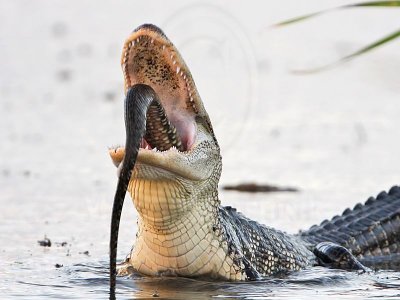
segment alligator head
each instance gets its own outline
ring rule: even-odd
[[[137,84],[146,84],[154,89],[166,113],[168,120],[176,129],[177,135],[182,144],[180,149],[170,146],[164,151],[160,151],[157,142],[149,143],[151,132],[147,132],[142,141],[128,188],[139,215],[136,243],[130,255],[129,262],[137,271],[150,275],[169,273],[180,275],[209,273],[215,266],[205,263],[197,264],[193,261],[200,259],[204,261],[210,258],[205,245],[212,242],[212,231],[219,205],[217,187],[221,171],[221,159],[219,147],[208,115],[204,107],[190,72],[176,48],[158,27],[146,24],[139,27],[130,35],[124,44],[121,61],[125,82],[125,91]],[[120,167],[125,151],[122,147],[109,150],[115,166]]]

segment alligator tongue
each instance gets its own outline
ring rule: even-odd
[[[146,133],[146,140],[152,147],[156,147],[161,150],[167,150],[173,146],[180,148],[182,145],[179,138],[176,134],[176,130],[169,122],[154,90],[149,86],[142,84],[138,84],[133,86],[128,90],[125,102],[125,116],[126,138],[125,153],[114,199],[111,222],[110,243],[110,299],[115,299],[116,269],[116,261],[119,227],[120,219],[126,192],[137,157],[140,145],[143,138]],[[146,126],[146,118],[148,122]]]

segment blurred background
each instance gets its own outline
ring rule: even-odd
[[[329,64],[398,29],[400,9],[364,8],[335,11],[297,24],[276,28],[271,25],[289,18],[354,2],[350,1],[261,1],[257,2],[227,1],[122,1],[0,0],[0,244],[0,272],[5,274],[0,290],[15,281],[14,274],[19,274],[19,282],[41,282],[45,280],[38,267],[54,277],[67,275],[54,272],[54,263],[72,266],[87,261],[106,262],[112,201],[117,180],[116,170],[108,156],[108,146],[124,144],[123,98],[123,78],[120,66],[122,44],[132,30],[142,23],[151,23],[160,26],[180,51],[191,71],[212,121],[222,149],[223,161],[222,184],[253,182],[298,187],[299,193],[254,194],[220,191],[222,202],[265,224],[294,233],[330,217],[400,182],[400,104],[400,42],[395,41],[346,63],[325,71],[304,75],[293,72]],[[122,219],[119,253],[121,259],[128,253],[134,239],[137,213],[127,198]],[[45,234],[55,243],[68,242],[68,247],[41,248],[36,244]],[[15,290],[15,295],[27,293],[30,285]]]

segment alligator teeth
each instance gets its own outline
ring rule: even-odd
[[[171,124],[167,117],[164,109],[160,103],[157,103],[150,106],[147,113],[146,133],[145,138],[148,143],[151,147],[158,147],[159,151],[166,151],[170,149],[174,146],[178,148],[180,151],[184,151],[182,143],[175,127]]]
[[[177,67],[176,72],[178,74],[180,70],[180,67]]]

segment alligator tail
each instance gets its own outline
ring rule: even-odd
[[[308,231],[300,232],[299,236],[313,246],[321,242],[332,242],[345,247],[362,263],[367,266],[374,269],[393,269],[400,270],[400,186],[393,186],[388,193],[382,192],[375,198],[371,197],[363,204],[359,203],[352,209],[346,209],[342,215],[333,217],[331,220],[325,220],[319,225],[314,225]]]

